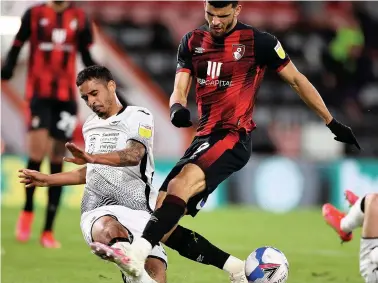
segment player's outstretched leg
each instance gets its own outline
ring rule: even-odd
[[[141,238],[135,240],[131,246],[126,248],[124,251],[130,260],[126,265],[128,273],[138,277],[143,269],[145,261],[152,248],[160,242],[166,234],[170,233],[175,228],[181,217],[185,214],[188,200],[194,195],[204,190],[205,188],[205,175],[201,168],[194,164],[187,164],[181,169],[180,173],[169,182],[168,187],[167,195],[159,208],[152,215],[144,230]]]
[[[341,229],[346,232],[351,232],[355,229],[362,226],[363,225],[364,217],[365,197],[363,197],[359,198],[350,191],[346,191],[346,197],[350,203],[353,203],[349,211],[341,221],[340,224]]]
[[[366,283],[378,283],[378,219],[378,194],[367,194],[364,199],[364,210],[365,212],[363,224],[362,235],[360,246],[360,272]]]
[[[352,205],[348,213],[346,214],[338,210],[330,204],[325,204],[323,207],[323,215],[327,223],[332,227],[333,227],[343,241],[350,241],[352,238],[352,232],[354,229],[362,226],[364,219],[365,197],[359,198],[351,191],[347,190],[345,193],[346,198],[351,205]]]
[[[177,251],[182,256],[191,260],[207,265],[211,265],[228,272],[232,283],[246,283],[248,282],[246,277],[244,268],[245,262],[221,250],[209,242],[209,241],[199,234],[195,232],[178,225],[176,228],[165,242],[165,245]]]
[[[110,216],[103,216],[94,223],[92,229],[92,237],[93,241],[90,245],[93,253],[103,259],[115,263],[123,273],[125,278],[129,278],[130,276],[125,268],[125,266],[129,260],[124,251],[130,244],[128,231],[117,220]],[[158,283],[154,279],[153,280],[144,268],[138,278],[130,278],[131,282],[140,283]]]
[[[330,225],[337,233],[343,242],[351,241],[352,237],[352,232],[350,231],[346,232],[341,229],[341,220],[345,217],[345,213],[344,213],[340,211],[332,205],[328,203],[322,206],[322,213],[324,218],[328,225]]]

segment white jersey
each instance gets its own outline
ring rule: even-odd
[[[95,164],[87,164],[86,182],[84,194],[82,201],[81,208],[82,213],[86,212],[105,205],[118,205],[125,206],[134,210],[142,210],[151,212],[154,208],[157,195],[157,191],[152,189],[152,179],[154,171],[153,146],[154,124],[152,115],[148,109],[134,106],[129,106],[116,115],[112,116],[107,119],[101,119],[95,113],[88,118],[83,126],[83,134],[85,142],[85,151],[90,154],[102,154],[125,149],[128,140],[134,140],[143,144],[146,148],[146,153],[138,166],[131,166],[117,167]]]

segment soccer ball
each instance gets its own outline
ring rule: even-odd
[[[245,269],[247,278],[249,283],[285,283],[288,278],[289,268],[289,264],[287,259],[285,255],[279,250],[276,248],[267,246],[265,247],[261,247],[257,249],[249,255],[245,263]]]

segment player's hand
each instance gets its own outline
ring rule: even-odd
[[[335,119],[333,119],[327,126],[336,137],[334,139],[337,141],[348,144],[355,145],[359,150],[361,149],[355,137],[351,128],[339,122]]]
[[[89,154],[84,151],[78,147],[73,143],[69,143],[69,142],[64,146],[70,151],[73,156],[72,158],[70,157],[64,157],[63,159],[64,161],[74,163],[78,165],[83,165],[87,163],[93,163],[94,161],[93,157]]]
[[[17,176],[20,178],[20,183],[24,183],[26,188],[34,187],[37,186],[41,187],[45,187],[49,186],[48,178],[49,176],[38,171],[26,169],[21,169],[17,172],[22,173]]]
[[[13,75],[13,69],[6,66],[5,65],[2,69],[1,67],[1,79],[4,80],[9,80]]]
[[[181,105],[182,104],[176,103],[171,106],[170,111],[171,122],[174,126],[179,127],[191,127],[192,125],[192,123],[190,119],[190,111],[186,108]]]

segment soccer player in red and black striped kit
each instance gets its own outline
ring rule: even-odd
[[[224,252],[212,245],[201,236],[177,224],[183,215],[188,214],[194,217],[204,205],[208,197],[221,182],[240,169],[248,162],[251,152],[251,133],[255,126],[252,115],[258,88],[262,81],[266,67],[275,70],[299,95],[305,103],[319,115],[334,134],[337,141],[359,146],[350,128],[340,123],[331,116],[321,97],[305,76],[296,69],[278,40],[274,36],[237,21],[241,8],[237,1],[205,1],[204,5],[207,24],[188,33],[184,36],[179,46],[177,70],[173,92],[170,100],[172,124],[178,127],[191,127],[190,113],[186,106],[188,94],[193,77],[196,84],[196,98],[200,119],[196,136],[184,155],[168,175],[160,190],[157,207],[145,229],[142,238],[135,240],[132,244],[124,245],[118,264],[123,270],[137,277],[143,269],[145,260],[153,247],[161,241],[188,258],[226,270],[231,274],[231,282],[249,282],[245,276],[243,261]]]
[[[11,78],[20,51],[26,40],[30,41],[30,50],[26,91],[26,97],[30,107],[30,119],[28,137],[28,150],[29,158],[27,168],[39,171],[42,160],[48,154],[50,162],[51,174],[62,172],[62,162],[65,152],[65,143],[71,140],[76,124],[77,116],[76,81],[76,58],[77,52],[81,53],[83,63],[87,66],[94,65],[89,50],[92,40],[92,34],[91,25],[83,10],[66,1],[50,1],[29,8],[22,17],[21,25],[1,71],[1,78],[7,80]],[[53,225],[60,199],[62,187],[50,187],[48,193],[48,202],[45,226],[41,238],[41,244],[48,248],[57,248],[61,244],[53,237]],[[31,226],[33,219],[33,196],[35,187],[26,189],[26,200],[25,205],[19,217],[16,229],[16,238],[23,243],[29,239],[31,232]]]

